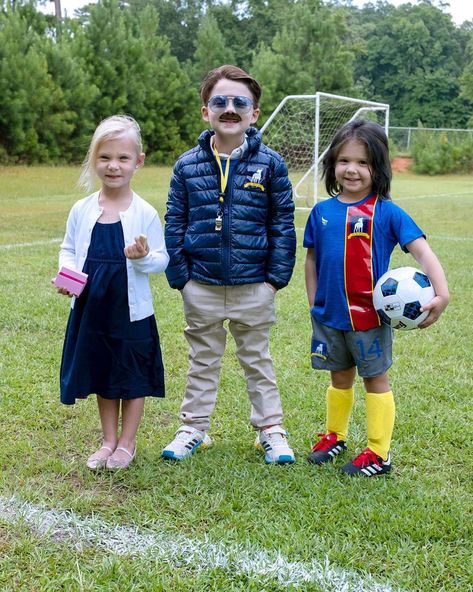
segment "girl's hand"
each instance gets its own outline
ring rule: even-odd
[[[149,252],[149,247],[147,243],[146,235],[141,235],[135,238],[135,243],[124,248],[124,252],[125,256],[130,259],[139,259],[145,257]]]
[[[418,327],[424,329],[436,322],[448,304],[449,300],[449,293],[448,286],[444,271],[438,259],[429,246],[425,238],[421,237],[410,242],[406,246],[415,259],[421,266],[423,271],[430,279],[436,295],[430,302],[421,308],[422,311],[429,311],[429,315]]]
[[[57,287],[57,292],[60,294],[67,296],[71,298],[74,295],[68,291],[64,288]],[[55,285],[55,278],[51,279],[51,284]]]
[[[429,311],[429,315],[419,326],[420,330],[426,328],[436,322],[440,316],[447,306],[449,301],[448,298],[441,296],[437,295],[427,304],[422,307],[420,311]]]

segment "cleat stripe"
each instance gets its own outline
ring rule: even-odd
[[[372,476],[385,472],[383,467],[377,464],[373,464],[363,468],[362,467],[361,472],[367,476]]]

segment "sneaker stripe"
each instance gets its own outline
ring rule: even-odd
[[[185,446],[188,450],[192,450],[199,442],[199,439],[194,438],[194,439],[187,443]]]

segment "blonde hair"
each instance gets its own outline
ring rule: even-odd
[[[96,181],[97,177],[95,170],[95,163],[100,146],[104,141],[113,140],[123,136],[128,136],[135,141],[137,154],[141,154],[143,150],[141,135],[141,131],[139,125],[133,117],[126,115],[113,115],[103,120],[97,127],[91,140],[87,154],[82,166],[82,171],[77,184],[88,191],[92,191]]]

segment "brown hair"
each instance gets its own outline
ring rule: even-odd
[[[210,71],[202,81],[200,89],[200,94],[203,105],[206,105],[211,95],[212,90],[219,80],[226,79],[240,82],[246,85],[252,94],[255,108],[258,107],[262,91],[262,90],[259,84],[256,80],[243,70],[233,65],[223,65]]]

